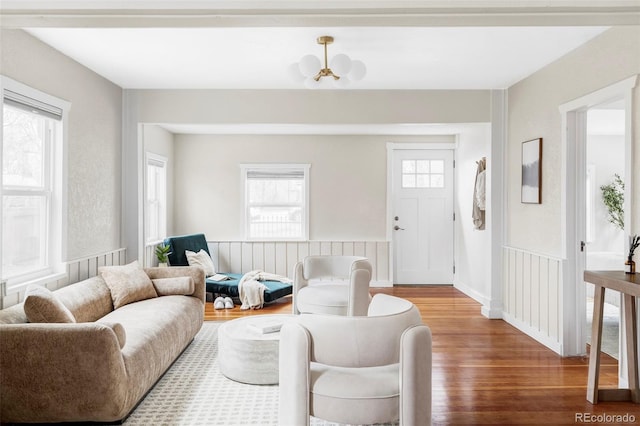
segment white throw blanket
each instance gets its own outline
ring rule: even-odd
[[[271,273],[268,273],[261,270],[255,270],[246,273],[243,275],[238,284],[239,297],[242,304],[241,306],[241,310],[255,309],[261,309],[264,304],[264,293],[266,286],[260,282],[265,280],[274,281],[278,281],[291,284],[292,280],[286,277]]]

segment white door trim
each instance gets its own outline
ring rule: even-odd
[[[392,229],[393,225],[392,215],[393,207],[393,189],[392,185],[393,179],[393,151],[400,150],[453,150],[454,154],[454,160],[455,162],[457,142],[429,143],[406,143],[388,142],[386,146],[387,150],[387,185],[386,230],[386,239],[389,244],[389,276],[393,282],[394,272],[394,262],[395,256]],[[454,196],[454,211],[456,207],[455,204],[455,193]],[[454,231],[455,234],[455,226]]]
[[[582,198],[577,195],[576,181],[578,169],[577,160],[583,153],[577,151],[585,146],[580,141],[584,139],[584,113],[589,108],[616,98],[624,98],[626,114],[625,121],[625,144],[626,148],[625,181],[625,223],[630,224],[631,210],[630,196],[633,192],[632,186],[633,180],[632,170],[633,160],[632,126],[633,116],[632,105],[633,89],[636,85],[638,76],[636,75],[559,106],[562,121],[561,144],[562,161],[561,180],[561,217],[562,223],[561,244],[562,256],[566,261],[563,269],[562,310],[562,338],[563,356],[579,355],[584,352],[585,339],[581,332],[583,319],[585,312],[582,306],[578,307],[578,300],[585,300],[586,293],[582,278],[579,274],[581,260],[577,253],[579,242],[578,223],[580,218],[578,213],[579,207],[577,203]]]

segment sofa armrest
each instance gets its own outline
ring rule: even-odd
[[[415,425],[413,424],[431,425],[432,401],[432,337],[430,329],[425,325],[416,325],[404,331],[401,337],[400,360],[400,424]]]
[[[348,305],[348,311],[347,315],[352,316],[367,316],[369,304],[371,299],[369,291],[371,275],[369,270],[363,269],[359,269],[351,272],[350,283],[350,291]]]
[[[174,267],[159,267],[145,268],[145,271],[150,278],[151,279],[169,278],[189,276],[193,279],[195,287],[192,296],[198,298],[204,303],[205,301],[205,274],[203,269],[199,267],[189,266],[178,266]]]
[[[299,290],[305,287],[309,284],[307,279],[304,278],[303,266],[303,262],[297,262],[294,267],[293,277],[292,302],[292,310],[293,314],[298,314],[300,313],[297,307],[297,294]]]
[[[279,356],[279,403],[278,424],[308,426],[310,422],[310,409],[309,400],[310,382],[311,340],[308,332],[303,326],[293,323],[285,323],[280,331]]]
[[[117,420],[127,414],[120,411],[127,406],[127,375],[118,337],[110,325],[88,322],[90,323],[40,324],[29,323],[0,325],[0,422],[38,422],[67,421],[111,418]]]

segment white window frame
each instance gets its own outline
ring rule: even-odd
[[[63,275],[65,269],[64,262],[67,256],[67,156],[68,120],[71,104],[67,101],[57,98],[0,74],[0,93],[2,97],[2,103],[4,108],[5,91],[9,91],[31,100],[35,104],[41,105],[45,109],[52,107],[60,117],[60,125],[56,127],[60,130],[53,133],[45,171],[48,182],[46,186],[49,194],[46,224],[46,244],[44,248],[46,252],[46,265],[41,269],[20,275],[5,278],[2,269],[2,262],[0,262],[0,274],[3,278],[8,292],[18,291],[29,284],[37,282],[45,278],[57,279]],[[0,173],[0,195],[5,195],[2,173]],[[0,260],[2,257],[2,227],[0,227]],[[0,221],[2,218],[3,196],[0,196]],[[2,146],[0,146],[0,163],[2,160]],[[0,115],[0,124],[4,125],[2,115]],[[13,191],[6,191],[9,196]]]
[[[294,163],[248,163],[244,164],[240,164],[241,172],[241,189],[243,204],[243,208],[242,212],[245,240],[254,241],[308,241],[309,237],[309,176],[310,164]],[[304,189],[303,200],[301,204],[304,210],[302,216],[303,223],[302,226],[302,235],[298,238],[277,237],[271,238],[255,238],[250,235],[249,224],[249,206],[247,188],[247,176],[250,171],[263,170],[271,170],[275,171],[280,170],[284,171],[295,170],[303,170],[304,180]]]
[[[146,245],[156,244],[162,242],[167,232],[167,211],[168,207],[167,203],[168,175],[168,158],[151,152],[146,152],[145,157],[145,171],[144,182],[145,192],[144,196],[145,214],[145,237],[145,241]],[[148,175],[149,166],[159,167],[163,169],[164,175],[164,182],[162,182],[164,187],[161,191],[160,199],[158,200],[159,206],[158,228],[159,236],[155,238],[150,237],[148,228],[150,224],[149,186]]]

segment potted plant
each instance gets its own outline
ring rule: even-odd
[[[163,243],[162,243],[155,247],[155,253],[158,260],[158,266],[165,267],[168,265],[168,255],[171,254],[170,250],[170,246]]]
[[[631,274],[635,274],[635,263],[633,259],[634,254],[635,250],[640,244],[640,235],[634,235],[629,237],[629,252],[627,261],[625,263],[628,267],[626,273]]]

